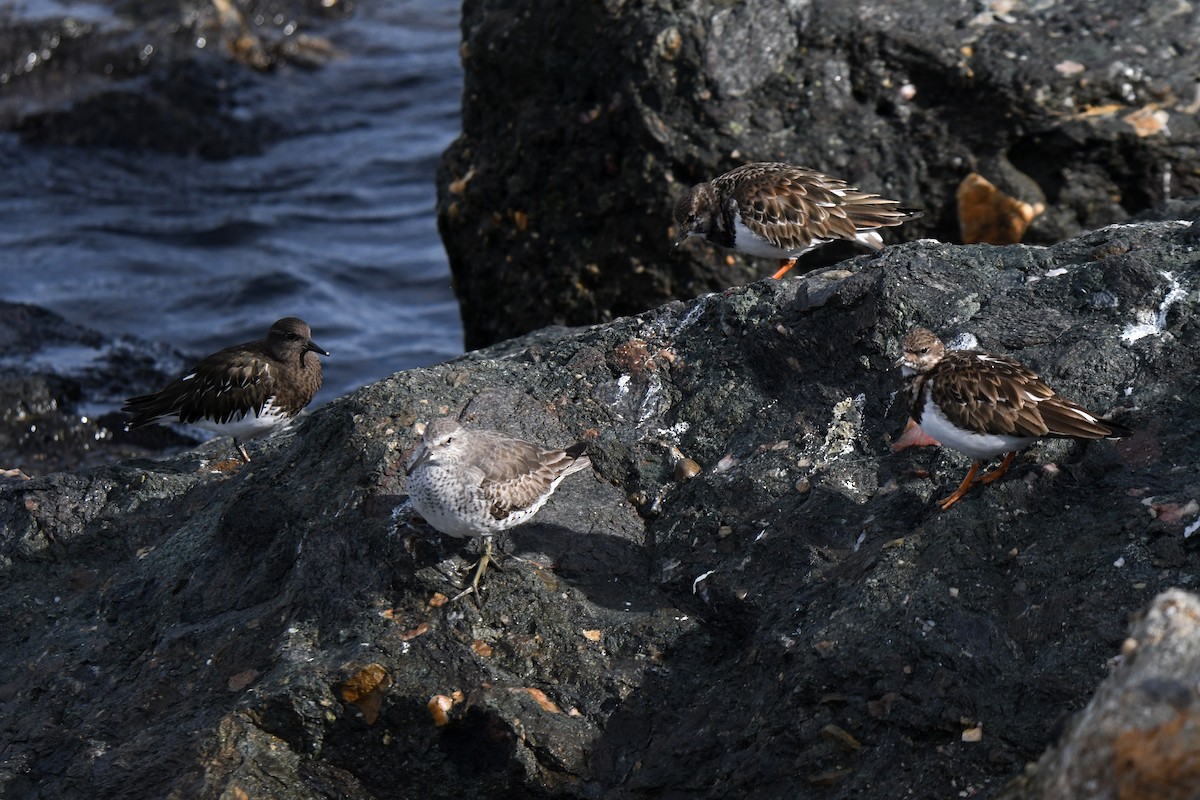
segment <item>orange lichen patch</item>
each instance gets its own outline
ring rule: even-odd
[[[455,703],[454,699],[449,696],[439,694],[431,697],[426,705],[435,725],[440,727],[449,723],[449,712]]]
[[[1200,513],[1200,506],[1194,498],[1184,504],[1173,502],[1159,502],[1151,498],[1142,501],[1148,508],[1152,517],[1166,524],[1175,524]]]
[[[1085,106],[1083,110],[1075,114],[1075,118],[1085,118],[1112,115],[1126,107],[1119,104],[1106,104],[1101,106]]]
[[[483,640],[477,639],[472,642],[471,647],[475,653],[484,658],[488,658],[492,656],[493,652],[492,646]]]
[[[557,714],[562,712],[560,708],[541,690],[533,687],[525,687],[512,690],[526,693],[535,700],[542,709],[548,712]]]
[[[602,633],[600,629],[587,629],[582,631],[582,635],[588,640],[594,642],[600,641]]]
[[[1030,204],[1012,197],[1002,192],[989,181],[977,173],[970,173],[960,184],[957,191],[958,213],[963,243],[1013,244],[1020,241],[1029,224],[1046,209],[1042,203]]]
[[[428,602],[428,606],[432,608],[439,608],[446,605],[449,601],[449,598],[441,592],[435,592]]]
[[[1200,782],[1200,716],[1194,713],[1184,713],[1155,728],[1126,730],[1115,738],[1112,745],[1114,770],[1119,800],[1187,800],[1195,797],[1195,791]]]
[[[356,705],[362,713],[365,722],[369,725],[377,720],[384,695],[392,680],[386,669],[380,664],[372,663],[361,669],[341,684],[340,692],[344,701]]]
[[[517,229],[523,233],[528,228],[528,213],[521,211],[513,211],[512,216]]]
[[[448,187],[450,193],[458,195],[463,193],[468,185],[475,175],[475,169],[473,165],[463,177],[451,182]]]
[[[422,635],[428,631],[429,627],[428,623],[422,623],[414,628],[399,634],[400,641],[409,641]]]
[[[909,418],[902,434],[891,446],[892,452],[898,453],[909,447],[940,446],[939,442],[925,433],[913,419]]]
[[[1122,117],[1122,120],[1132,126],[1138,137],[1148,137],[1166,131],[1169,118],[1168,112],[1159,108],[1156,104],[1149,104]]]
[[[650,353],[646,342],[637,338],[633,338],[617,347],[613,350],[616,364],[624,371],[637,377],[647,371],[657,371],[657,365]]]

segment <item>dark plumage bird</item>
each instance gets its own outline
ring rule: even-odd
[[[903,353],[896,365],[903,369],[905,389],[911,399],[911,416],[927,435],[975,460],[959,488],[939,503],[944,511],[958,501],[976,481],[987,485],[1003,476],[1018,451],[1046,437],[1085,439],[1120,438],[1133,432],[1122,424],[1101,418],[1055,392],[1036,373],[1011,358],[970,350],[948,350],[935,333],[916,327],[903,339]],[[982,462],[1006,453],[1000,468],[976,478]]]
[[[294,316],[276,321],[268,331],[266,338],[226,348],[205,358],[184,375],[158,392],[128,399],[122,410],[134,415],[126,425],[127,429],[155,423],[177,422],[192,425],[232,437],[242,459],[249,463],[250,457],[242,442],[264,435],[288,423],[308,405],[322,384],[322,367],[317,355],[329,356],[328,352],[313,342],[309,325]]]
[[[923,215],[923,211],[901,207],[899,202],[861,191],[841,180],[804,167],[783,163],[752,163],[736,168],[713,180],[693,186],[678,202],[673,215],[677,229],[676,248],[689,236],[701,236],[712,243],[750,255],[780,259],[780,268],[772,277],[779,279],[795,265],[797,256],[837,239],[855,241],[878,251],[884,245],[878,229],[897,225]]]

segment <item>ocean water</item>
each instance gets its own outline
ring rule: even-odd
[[[260,154],[223,161],[112,149],[26,146],[10,135],[0,135],[0,299],[39,305],[107,335],[165,342],[189,356],[200,357],[228,345],[261,337],[276,318],[293,314],[310,322],[317,342],[332,353],[325,361],[325,384],[314,406],[399,370],[439,362],[462,352],[461,324],[444,251],[436,229],[434,172],[441,153],[460,130],[459,5],[451,0],[360,2],[352,18],[322,28],[340,55],[318,70],[281,69],[268,80],[269,92],[253,101],[296,132]]]

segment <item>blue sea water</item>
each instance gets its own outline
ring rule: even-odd
[[[434,172],[441,153],[460,130],[459,5],[451,0],[360,2],[353,17],[322,29],[340,55],[318,70],[283,69],[273,75],[254,112],[283,116],[294,133],[260,154],[222,161],[113,149],[29,146],[10,135],[0,136],[0,299],[42,306],[107,335],[167,342],[187,355],[202,356],[227,345],[260,337],[279,316],[297,315],[311,323],[315,340],[333,354],[325,362],[325,385],[313,406],[396,371],[444,360],[462,352],[461,324],[443,248],[436,229]]]

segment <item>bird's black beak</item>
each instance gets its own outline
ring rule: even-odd
[[[411,456],[405,468],[406,476],[410,476],[417,467],[429,460],[431,456],[431,452],[422,442]]]
[[[306,345],[306,351],[316,352],[321,355],[328,357],[330,353],[322,348],[310,339]]]

